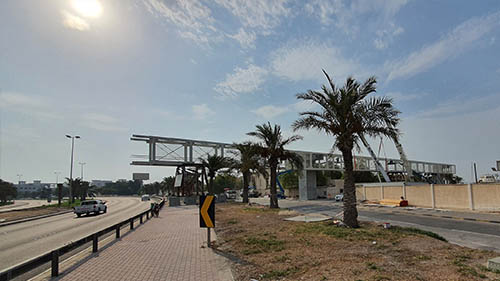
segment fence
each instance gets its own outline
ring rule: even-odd
[[[6,281],[20,276],[28,272],[49,262],[51,262],[51,276],[56,278],[59,274],[59,257],[87,243],[92,241],[92,252],[94,253],[98,251],[98,242],[100,237],[114,231],[116,239],[120,238],[120,230],[122,226],[129,224],[131,230],[134,229],[134,221],[138,219],[141,225],[143,222],[143,217],[145,216],[147,221],[153,215],[153,211],[150,209],[128,219],[123,221],[97,232],[64,246],[46,253],[3,271],[0,274],[0,281]],[[160,202],[160,209],[163,208],[165,201]]]
[[[356,187],[356,195],[359,200],[363,200],[378,201],[384,199],[399,199],[401,196],[408,200],[410,206],[449,209],[491,210],[500,210],[500,184],[457,184],[443,185],[433,184],[409,185],[399,183],[395,184],[369,184]]]

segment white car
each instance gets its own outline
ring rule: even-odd
[[[343,201],[343,196],[344,198],[343,194],[339,194],[335,196],[335,201]]]
[[[149,195],[142,195],[141,200],[142,201],[149,201],[151,199]]]
[[[106,202],[102,200],[85,200],[87,201],[82,201],[80,206],[73,207],[75,215],[76,213],[77,217],[79,217],[83,214],[90,215],[90,213],[92,213],[99,214],[102,210],[103,214],[107,212],[107,207],[105,204]]]

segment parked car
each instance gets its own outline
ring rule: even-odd
[[[250,186],[248,192],[248,197],[251,198],[256,198],[261,196],[261,193],[257,191],[257,190],[254,186]],[[240,193],[240,196],[244,197],[243,196],[243,189]]]
[[[147,201],[151,200],[151,199],[149,195],[142,195],[141,200],[142,201]]]
[[[83,214],[90,215],[90,213],[92,213],[99,214],[102,210],[103,214],[107,212],[107,207],[105,204],[106,202],[102,200],[87,200],[81,202],[80,206],[73,207],[74,213],[79,217]]]
[[[224,193],[227,200],[228,199],[236,199],[237,195],[237,192],[234,190],[228,190]]]
[[[335,196],[335,201],[343,201],[343,196],[344,198],[343,194],[339,194]]]

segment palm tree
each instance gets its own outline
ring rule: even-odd
[[[240,160],[234,160],[232,166],[233,169],[237,169],[242,173],[243,177],[243,203],[248,203],[248,189],[249,185],[250,177],[253,172],[267,176],[267,173],[265,165],[262,160],[259,156],[259,147],[251,142],[245,142],[232,145],[239,151]]]
[[[302,137],[298,135],[294,135],[288,138],[284,139],[279,125],[275,124],[273,129],[270,122],[260,125],[256,125],[256,131],[247,133],[247,135],[256,137],[264,143],[259,144],[259,154],[266,159],[270,168],[270,192],[271,190],[270,205],[271,208],[279,208],[278,203],[276,186],[277,170],[279,162],[282,161],[289,160],[292,166],[302,169],[302,157],[295,153],[287,150],[283,147],[293,142],[302,139]]]
[[[399,111],[393,107],[392,99],[385,97],[379,97],[365,98],[376,91],[376,79],[372,76],[361,85],[352,77],[347,78],[344,87],[337,88],[326,72],[322,70],[329,83],[330,89],[323,85],[321,91],[309,91],[297,95],[298,99],[314,102],[320,106],[320,111],[300,112],[301,117],[293,123],[292,127],[295,131],[299,129],[316,129],[336,138],[333,147],[339,149],[343,155],[344,165],[344,223],[351,227],[358,227],[356,203],[355,185],[353,173],[353,158],[352,151],[354,147],[359,148],[359,141],[363,141],[366,135],[371,137],[380,136],[385,136],[395,139],[399,139],[399,131],[397,127],[399,123]]]
[[[214,190],[213,189],[213,185],[214,179],[218,171],[224,168],[229,168],[231,165],[231,159],[226,157],[214,155],[208,155],[207,159],[206,160],[201,158],[200,159],[205,168],[209,169],[208,170],[209,183],[208,190],[209,194],[213,194]]]

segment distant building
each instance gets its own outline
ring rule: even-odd
[[[91,185],[98,187],[103,187],[107,184],[114,183],[110,180],[92,180],[91,183]]]
[[[26,181],[19,181],[19,183],[14,185],[16,187],[18,192],[38,192],[44,189],[49,188],[51,188],[55,185],[52,183],[43,183],[39,180],[34,180],[33,183],[26,183]]]

